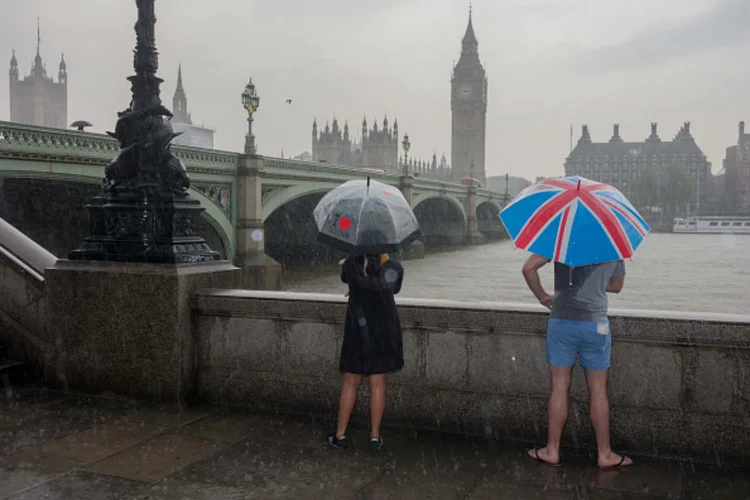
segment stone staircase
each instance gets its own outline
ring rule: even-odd
[[[26,362],[15,360],[8,357],[5,346],[0,344],[0,378],[2,381],[2,387],[5,394],[8,399],[12,398],[13,392],[11,381],[19,378],[24,379]]]

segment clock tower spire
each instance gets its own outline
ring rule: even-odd
[[[457,178],[471,175],[471,163],[474,162],[474,177],[484,181],[486,177],[485,162],[486,114],[487,104],[487,80],[485,71],[480,61],[478,51],[478,41],[474,30],[472,11],[470,6],[468,23],[462,42],[462,48],[459,61],[455,64],[451,81],[452,135],[451,153],[452,171]]]

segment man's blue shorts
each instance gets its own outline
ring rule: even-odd
[[[577,356],[580,364],[586,370],[602,370],[610,368],[611,350],[611,333],[608,321],[576,321],[557,318],[550,318],[547,327],[547,362],[555,366],[568,367],[575,366]]]

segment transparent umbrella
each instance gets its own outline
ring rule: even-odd
[[[313,214],[318,230],[318,241],[348,253],[357,254],[366,254],[398,252],[412,242],[421,238],[421,232],[416,218],[411,208],[399,190],[391,186],[372,180],[365,180],[348,181],[326,194],[316,207]]]

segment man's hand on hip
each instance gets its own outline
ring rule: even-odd
[[[552,305],[554,298],[554,296],[547,294],[545,294],[539,301],[541,305],[551,310],[552,309]]]

